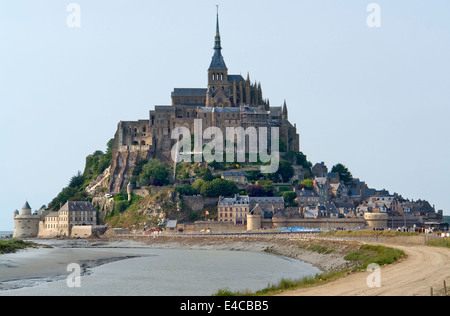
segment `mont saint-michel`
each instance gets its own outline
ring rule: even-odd
[[[349,229],[395,229],[408,230],[449,229],[442,221],[444,211],[438,210],[427,201],[408,199],[397,193],[371,188],[363,181],[354,177],[343,163],[328,168],[323,162],[311,163],[301,149],[298,127],[290,122],[287,101],[279,106],[272,106],[268,98],[264,98],[261,83],[251,81],[250,76],[229,74],[222,51],[219,17],[217,12],[214,52],[207,73],[207,86],[203,88],[175,88],[171,94],[172,105],[158,105],[148,112],[148,117],[140,120],[119,122],[114,138],[109,142],[107,153],[99,151],[87,157],[85,170],[72,178],[69,185],[47,207],[33,213],[28,202],[14,216],[16,237],[54,237],[61,236],[84,237],[101,234],[105,232],[146,235],[161,231],[183,233],[213,232],[217,233],[240,232],[300,228],[308,230]],[[242,148],[232,147],[231,159],[225,147],[209,149],[215,159],[207,161],[202,155],[208,143],[202,138],[187,137],[187,148],[182,149],[189,159],[180,161],[172,156],[179,153],[177,131],[183,128],[194,135],[198,128],[201,135],[208,134],[210,139],[218,138],[219,133],[242,131],[241,135],[232,134],[231,140],[241,138]],[[261,136],[267,139],[265,153],[278,154],[269,161],[263,159],[259,150],[251,161],[249,151],[255,145],[261,145]],[[269,173],[262,173],[260,167],[273,163],[275,158],[277,169]],[[250,131],[254,131],[260,138],[252,138]],[[200,160],[194,160],[194,155],[200,152]],[[240,153],[244,160],[238,160]]]
[[[0,234],[0,295],[134,295],[157,296],[186,295],[194,297],[167,306],[175,311],[233,309],[246,310],[294,308],[299,300],[278,304],[270,299],[244,300],[227,305],[219,297],[213,307],[206,308],[201,295],[377,296],[386,295],[448,295],[450,260],[448,219],[443,210],[445,164],[442,136],[444,111],[436,110],[446,102],[448,40],[446,19],[422,22],[429,6],[403,8],[398,4],[361,4],[309,1],[223,3],[225,7],[183,1],[157,2],[110,0],[107,7],[97,2],[41,5],[29,0],[30,9],[12,2],[6,6],[22,13],[14,16],[11,11],[0,10],[5,48],[0,53],[3,62],[0,99],[6,145],[2,171],[9,190],[2,190],[12,205],[3,207]],[[9,115],[13,111],[20,112],[20,121]],[[14,231],[3,225],[14,222]]]

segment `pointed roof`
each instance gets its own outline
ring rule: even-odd
[[[222,55],[221,52],[222,49],[221,44],[221,38],[220,33],[219,22],[218,5],[217,7],[217,11],[216,32],[215,39],[214,52],[215,50],[209,70],[227,70],[227,68]]]
[[[284,100],[283,110],[282,108],[282,110],[283,114],[287,116],[288,113],[286,100]]]
[[[22,208],[22,209],[31,210],[31,208],[28,202],[29,201],[27,201]]]

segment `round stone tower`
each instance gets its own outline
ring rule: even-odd
[[[26,202],[22,209],[22,213],[19,215],[17,209],[14,213],[14,231],[13,238],[37,238],[39,230],[40,215],[32,215],[32,211],[30,206],[28,202]]]
[[[263,210],[259,204],[257,204],[249,213],[247,216],[247,231],[257,231],[261,229],[262,227],[262,220],[264,216],[264,212]]]
[[[363,216],[366,221],[369,227],[373,229],[383,229],[387,228],[388,224],[388,220],[389,216],[387,214],[383,213],[367,213]]]
[[[249,214],[247,216],[247,231],[257,231],[261,229],[262,227],[262,216],[258,214],[257,215]]]

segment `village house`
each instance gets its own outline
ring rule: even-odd
[[[247,216],[250,210],[250,200],[249,196],[243,196],[237,195],[231,198],[220,197],[218,204],[218,222],[232,222],[236,225],[247,225]]]
[[[231,198],[220,197],[218,204],[218,222],[231,222],[237,225],[247,225],[247,217],[250,211],[254,209],[258,204],[263,209],[266,218],[270,218],[280,211],[284,210],[284,197],[253,197],[237,195]]]
[[[311,206],[304,209],[303,210],[302,214],[304,219],[330,218],[338,218],[343,217],[340,213],[339,209],[338,209],[334,203],[323,202],[319,202],[316,206]]]
[[[387,213],[389,212],[391,214],[398,215],[398,206],[399,204],[397,198],[394,196],[371,196],[367,201],[367,205],[370,206],[375,213]]]
[[[318,194],[313,190],[307,190],[304,189],[300,190],[296,190],[295,192],[297,195],[296,201],[301,209],[302,208],[318,205],[320,198]]]
[[[328,173],[328,169],[324,162],[320,162],[322,163],[316,163],[312,168],[312,174],[313,178],[323,177],[323,175]]]
[[[332,197],[333,201],[340,203],[342,203],[348,201],[348,190],[346,186],[341,182],[337,183],[331,183],[330,186]]]
[[[31,210],[27,202],[23,209],[23,215],[19,215],[16,210],[14,219],[15,225],[14,236],[20,237],[37,238],[53,238],[58,236],[85,237],[89,237],[92,233],[94,229],[101,228],[97,224],[97,211],[90,202],[82,201],[69,201],[63,205],[59,211],[46,211],[42,209],[38,212],[32,215]],[[25,219],[28,225],[23,224]]]
[[[46,238],[58,236],[71,236],[74,227],[82,227],[95,226],[97,223],[97,212],[90,202],[82,201],[69,201],[57,212],[50,212],[44,215],[43,221],[40,223],[39,236]]]
[[[332,195],[331,193],[331,189],[330,184],[327,177],[316,177],[314,181],[313,188],[316,193],[319,197],[320,202],[325,202],[329,201]]]

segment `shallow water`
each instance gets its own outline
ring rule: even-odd
[[[0,291],[0,295],[58,295],[71,296],[88,295],[107,296],[111,295],[154,296],[209,296],[224,288],[243,291],[248,289],[254,291],[264,288],[270,283],[278,283],[282,278],[295,279],[317,274],[321,271],[309,264],[293,259],[256,252],[249,252],[202,250],[146,249],[98,249],[94,251],[110,251],[128,256],[143,256],[141,257],[114,262],[90,269],[88,274],[81,277],[81,288],[70,288],[67,284],[67,278],[71,272],[53,278],[51,283],[49,278],[27,280],[21,279],[14,281],[22,286],[33,286],[14,290]],[[12,266],[15,264],[14,254],[8,257],[8,264]],[[84,249],[72,249],[71,251],[84,251]],[[3,265],[0,269],[5,269],[9,269]]]

